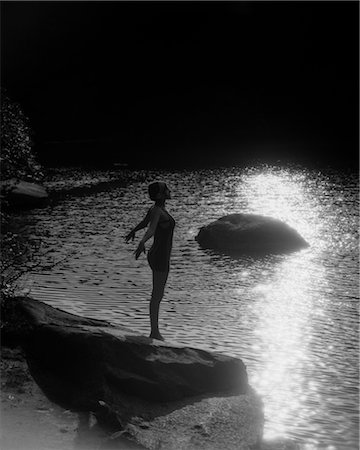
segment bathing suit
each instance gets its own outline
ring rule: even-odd
[[[165,212],[168,217],[165,219],[161,217],[158,223],[155,231],[153,244],[148,253],[148,261],[150,266],[153,271],[160,272],[168,272],[170,263],[170,256],[172,247],[173,233],[175,225],[175,221],[170,214],[165,211]]]

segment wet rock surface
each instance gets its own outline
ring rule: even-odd
[[[302,238],[298,232],[282,221],[269,217],[252,214],[230,214],[219,219],[201,228],[196,238],[202,248],[207,248],[234,253],[284,253],[298,250],[308,246],[307,242]]]

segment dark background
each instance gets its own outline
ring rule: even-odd
[[[126,162],[136,166],[181,166],[242,164],[257,158],[268,163],[278,159],[299,162],[358,166],[358,69],[359,57],[358,32],[359,2],[116,2],[110,2],[1,2],[2,62],[2,84],[10,97],[21,104],[31,122],[37,151],[42,161],[48,165]]]

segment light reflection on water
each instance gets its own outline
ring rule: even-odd
[[[32,295],[69,311],[129,325],[143,333],[148,333],[148,300],[151,287],[151,275],[145,257],[135,262],[132,253],[136,244],[124,245],[123,236],[140,218],[147,208],[146,188],[148,183],[160,178],[165,179],[172,188],[173,198],[168,207],[177,222],[169,283],[161,309],[160,327],[167,338],[241,357],[247,366],[251,383],[264,398],[266,419],[265,437],[290,437],[312,448],[356,449],[358,444],[358,234],[357,176],[267,167],[266,168],[232,169],[163,173],[143,172],[141,181],[135,181],[130,186],[88,197],[70,199],[51,210],[40,210],[30,214],[28,228],[38,235],[42,235],[50,248],[55,248],[59,257],[69,255],[66,263],[50,271],[33,275]],[[235,212],[257,213],[279,218],[295,228],[311,244],[308,249],[288,255],[279,255],[257,258],[246,256],[235,259],[199,248],[194,239],[200,227],[226,214]]]

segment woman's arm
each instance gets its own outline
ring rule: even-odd
[[[125,241],[127,242],[130,240],[134,240],[136,232],[146,227],[148,224],[150,220],[151,214],[151,209],[149,209],[144,219],[136,226],[131,230],[129,234],[125,237]]]
[[[158,224],[161,212],[159,208],[153,208],[150,213],[150,223],[148,228],[144,236],[140,242],[135,252],[135,258],[138,259],[138,258],[143,251],[145,254],[145,244],[155,233],[157,225]]]

